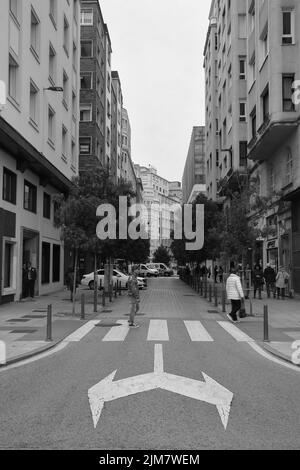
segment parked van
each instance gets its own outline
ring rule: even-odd
[[[149,268],[158,270],[160,276],[169,277],[173,276],[174,275],[174,271],[167,266],[166,264],[162,263],[148,263],[147,266]]]

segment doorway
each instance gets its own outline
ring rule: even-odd
[[[27,262],[31,262],[32,267],[36,268],[37,272],[37,281],[35,284],[35,296],[39,295],[39,281],[38,283],[39,275],[38,276],[39,268],[39,232],[34,231],[29,229],[23,228],[22,231],[22,275],[22,298],[25,298],[25,283],[24,268]]]

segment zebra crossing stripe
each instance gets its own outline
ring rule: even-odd
[[[228,333],[238,342],[244,342],[253,343],[256,341],[253,339],[243,332],[238,328],[229,322],[219,321],[218,324]]]
[[[121,324],[121,326],[112,327],[103,339],[102,341],[105,342],[121,342],[125,340],[130,328],[129,329],[128,321],[126,320],[119,320],[118,319],[117,324]]]
[[[98,320],[93,320],[88,322],[76,331],[68,336],[64,341],[67,342],[78,342],[82,340],[88,333],[93,330],[96,325],[100,323],[100,321]]]
[[[169,341],[169,337],[167,321],[165,320],[150,320],[147,341]]]
[[[189,335],[192,342],[212,342],[214,341],[212,337],[209,334],[200,321],[184,321],[187,330]]]

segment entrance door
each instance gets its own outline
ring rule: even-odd
[[[23,228],[23,243],[22,272],[22,298],[26,297],[25,296],[25,287],[24,268],[27,262],[31,262],[32,265],[38,272],[39,268],[39,233],[31,230]],[[35,286],[35,295],[39,295],[39,284],[38,277]]]

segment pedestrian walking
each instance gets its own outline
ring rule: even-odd
[[[26,265],[24,276],[25,284],[25,296],[26,298],[30,297],[33,299],[35,295],[35,284],[37,277],[37,273],[36,269],[32,266],[31,262],[27,262]]]
[[[135,318],[135,315],[138,313],[139,309],[140,299],[138,283],[136,273],[137,267],[133,265],[132,270],[132,271],[129,277],[128,282],[128,294],[130,298],[131,304],[131,308],[129,322],[129,327],[136,328],[140,326],[134,322]]]
[[[283,300],[285,299],[285,293],[287,284],[288,286],[289,279],[289,275],[286,271],[283,266],[281,266],[278,273],[276,277],[276,285],[278,301],[280,299],[280,295]]]
[[[260,266],[261,265],[256,265],[254,269],[253,277],[254,289],[254,300],[256,297],[257,290],[259,294],[259,299],[262,300],[262,288],[264,283],[264,279],[263,272]]]
[[[226,285],[226,289],[228,300],[230,300],[232,308],[230,314],[226,314],[229,320],[234,323],[238,323],[239,321],[237,314],[242,308],[242,300],[244,300],[244,294],[242,286],[240,277],[236,273],[236,269],[231,267],[231,273],[227,280]]]
[[[218,283],[218,279],[217,281],[219,270],[217,265],[215,265],[214,270],[214,279],[215,283]]]
[[[223,283],[224,275],[224,270],[222,266],[219,266],[219,279],[220,283]]]
[[[275,270],[271,267],[272,266],[268,263],[266,268],[264,272],[264,277],[266,285],[267,295],[269,299],[271,296],[271,291],[273,294],[275,299],[276,297],[275,285],[276,281],[276,275]]]

